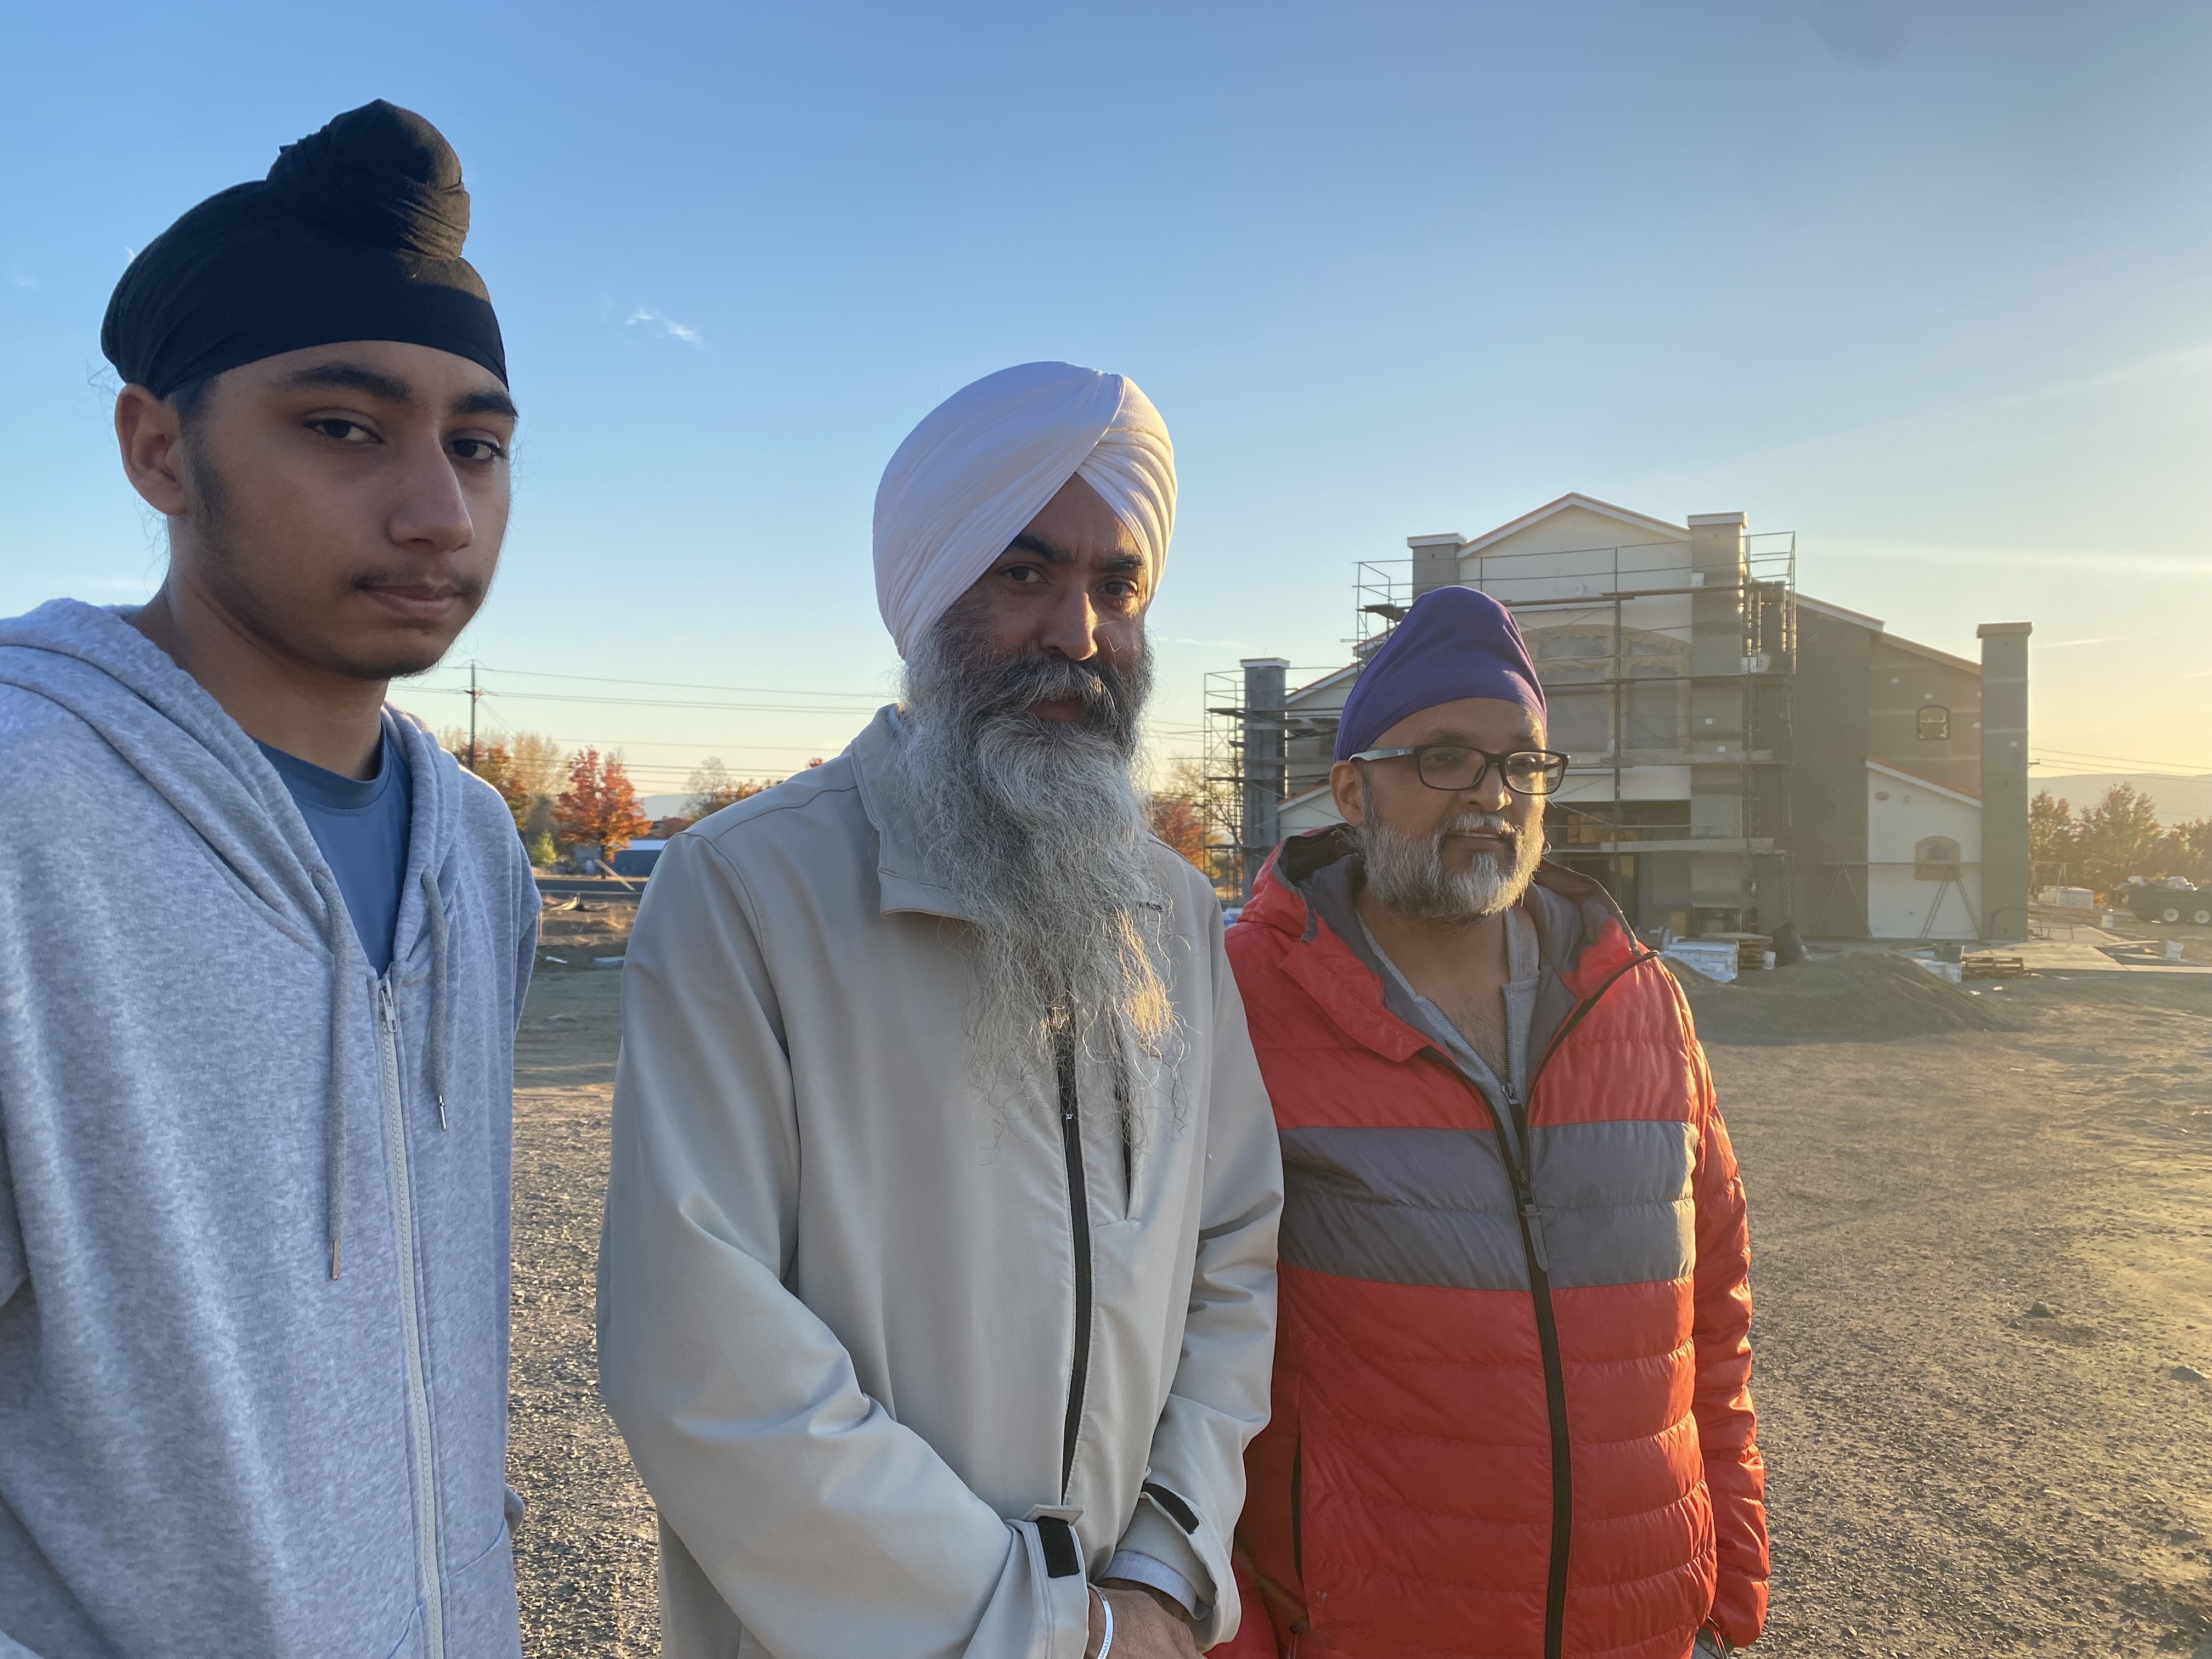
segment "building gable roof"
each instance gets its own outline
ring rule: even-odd
[[[1935,793],[1958,802],[1978,808],[1984,804],[1978,797],[1964,793],[1889,764],[1869,758],[1866,763],[1869,770]]]
[[[1356,660],[1287,692],[1285,705],[1293,709],[1334,690],[1348,696],[1349,684],[1365,665]]]
[[[1690,532],[1686,527],[1671,524],[1577,493],[1571,492],[1522,516],[1462,544],[1459,550],[1461,556],[1477,553],[1524,529],[1570,509],[1580,509],[1615,521],[1648,538],[1654,535],[1666,540],[1688,540]]]
[[[1796,596],[1796,605],[1879,633],[1886,632],[1886,625],[1882,620],[1855,611],[1830,601],[1823,600],[1801,591]]]
[[[1981,672],[1982,665],[1977,661],[1955,655],[1936,647],[1899,635],[1889,635],[1885,632],[1881,636],[1884,642],[1954,668],[1978,675]]]

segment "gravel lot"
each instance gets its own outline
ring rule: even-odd
[[[1759,1652],[1782,1656],[2192,1655],[2212,1659],[2212,1385],[2175,1371],[2212,1372],[2212,978],[2097,974],[1949,988],[1900,963],[1861,955],[1692,991],[1752,1196],[1760,1406],[1775,1552],[1773,1613]],[[526,1652],[534,1657],[654,1653],[653,1514],[592,1389],[591,1315],[620,974],[542,966],[526,1012],[518,1062],[513,1480],[532,1507],[518,1540]],[[577,958],[617,951],[629,912],[549,917],[548,951]]]

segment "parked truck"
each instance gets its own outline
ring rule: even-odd
[[[2145,922],[2178,925],[2186,922],[2199,926],[2212,926],[2212,888],[2199,887],[2183,878],[2172,877],[2152,880],[2136,876],[2109,896],[2115,908],[2124,907],[2133,916]]]

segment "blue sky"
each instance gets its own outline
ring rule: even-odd
[[[711,753],[769,775],[841,745],[896,668],[873,607],[867,527],[876,476],[907,427],[957,385],[1006,363],[1053,356],[1131,373],[1175,429],[1183,508],[1153,627],[1161,659],[1158,743],[1188,746],[1204,672],[1261,653],[1318,666],[1342,659],[1358,560],[1402,557],[1407,534],[1483,531],[1571,489],[1663,518],[1741,508],[1755,531],[1796,531],[1801,586],[1966,656],[1980,620],[2033,620],[2036,747],[2066,771],[2122,770],[2087,757],[2212,765],[2212,9],[1794,0],[1738,4],[916,6],[169,7],[9,8],[0,56],[0,613],[63,592],[109,601],[143,597],[161,568],[160,534],[116,469],[97,323],[125,259],[195,199],[265,170],[277,147],[375,95],[422,110],[454,141],[476,200],[471,252],[499,303],[524,422],[517,513],[498,589],[458,653],[494,666],[493,720],[624,748],[655,787]],[[714,693],[532,678],[554,673],[768,690]],[[434,717],[463,702],[416,686],[399,699]],[[627,702],[543,702],[564,689]]]

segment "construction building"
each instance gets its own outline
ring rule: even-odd
[[[1264,657],[1207,679],[1207,775],[1216,781],[1217,825],[1235,850],[1241,891],[1283,836],[1338,821],[1327,782],[1339,712],[1365,659],[1419,593],[1455,582],[1488,592],[1515,612],[1547,692],[1550,745],[1572,756],[1566,785],[1547,802],[1550,856],[1602,881],[1638,927],[1677,933],[1772,932],[1786,920],[1810,937],[2003,940],[2025,937],[2027,919],[2026,623],[1984,624],[1979,661],[1889,634],[1881,622],[1798,591],[1793,532],[1751,532],[1741,513],[1697,514],[1679,525],[1571,494],[1479,537],[1409,537],[1410,559],[1359,566],[1351,661],[1310,672]]]

